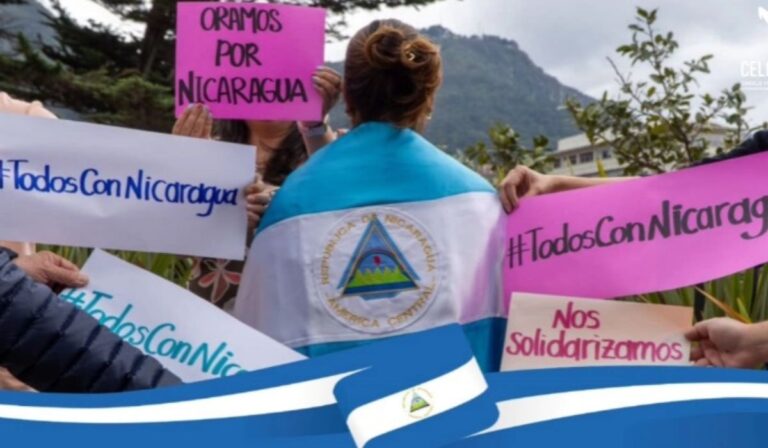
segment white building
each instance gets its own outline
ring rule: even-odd
[[[614,154],[614,149],[609,145],[592,145],[584,133],[558,140],[557,149],[553,155],[555,159],[554,168],[551,174],[568,175],[584,177],[599,177],[598,160],[602,165],[608,177],[623,176],[623,167],[619,165]],[[710,143],[709,147],[712,155],[718,147],[724,146],[725,130],[721,127],[706,136]]]
[[[553,174],[568,175],[586,177],[598,177],[598,160],[602,163],[604,169],[609,176],[619,176],[623,174],[623,169],[619,165],[614,155],[614,150],[608,145],[592,145],[584,133],[558,140],[557,150],[554,154],[555,160]]]

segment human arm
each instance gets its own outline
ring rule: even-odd
[[[213,131],[213,117],[209,109],[204,104],[193,104],[187,107],[175,123],[172,130],[173,135],[207,139],[211,139]]]
[[[25,271],[34,277],[54,279],[60,277],[45,267],[46,262],[23,257],[14,260],[15,254],[0,248],[0,366],[7,368],[15,377],[37,390],[51,392],[115,392],[150,388],[180,383],[179,379],[160,365],[155,359],[148,357],[99,324],[95,319],[73,305],[60,299],[46,286],[33,280]]]
[[[29,255],[35,253],[35,243],[22,242],[0,241],[0,247],[6,248],[16,253],[24,255]]]
[[[258,227],[263,216],[272,199],[279,189],[278,187],[263,182],[261,178],[257,178],[252,184],[247,187],[245,191],[246,199],[246,205],[248,217],[248,228],[249,242],[253,234]]]
[[[338,137],[329,124],[329,113],[339,101],[342,89],[342,79],[340,74],[329,67],[320,66],[313,76],[313,86],[323,99],[323,117],[322,121],[316,122],[299,122],[299,128],[302,134],[307,151],[310,156],[320,149],[335,140]]]
[[[740,368],[754,368],[761,364],[768,362],[768,322],[752,324],[745,324],[729,318],[717,318],[698,323],[684,335],[690,341],[698,344],[692,348],[691,359],[698,366],[706,366]]]
[[[518,207],[521,198],[572,190],[594,186],[627,181],[634,178],[628,177],[604,178],[586,178],[571,176],[541,174],[525,166],[518,166],[510,171],[501,183],[499,190],[501,200],[505,210],[509,213]]]

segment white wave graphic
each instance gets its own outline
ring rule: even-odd
[[[430,418],[458,407],[481,395],[488,387],[483,374],[475,358],[472,358],[469,362],[454,370],[410,389],[406,389],[361,406],[353,410],[347,418],[347,425],[357,446],[362,447],[375,438],[420,421],[413,417],[403,405],[409,391],[423,390],[430,394],[427,404],[430,408],[429,415],[423,418]]]
[[[477,434],[480,435],[527,425],[600,412],[650,405],[700,400],[723,399],[768,399],[768,384],[754,383],[685,383],[619,387],[575,391],[528,397],[510,400],[497,403],[500,413],[498,421],[490,428]]]
[[[222,396],[168,403],[134,406],[103,408],[73,408],[30,406],[0,404],[0,419],[57,423],[102,424],[134,424],[183,422],[235,418],[279,413],[313,408],[335,404],[336,400],[332,389],[342,379],[360,371],[355,371],[283,386]]]

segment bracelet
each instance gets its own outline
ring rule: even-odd
[[[299,129],[302,134],[306,137],[314,138],[315,137],[320,137],[324,136],[328,132],[330,128],[326,117],[323,121],[308,127],[304,123],[300,122],[298,124]]]

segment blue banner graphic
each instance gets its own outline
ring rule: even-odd
[[[284,366],[178,387],[120,394],[90,395],[0,393],[0,439],[4,446],[138,447],[143,446],[258,447],[364,447],[610,446],[651,447],[670,446],[765,446],[765,425],[768,420],[768,376],[765,372],[711,369],[655,367],[581,368],[482,374],[460,326],[452,325]]]

